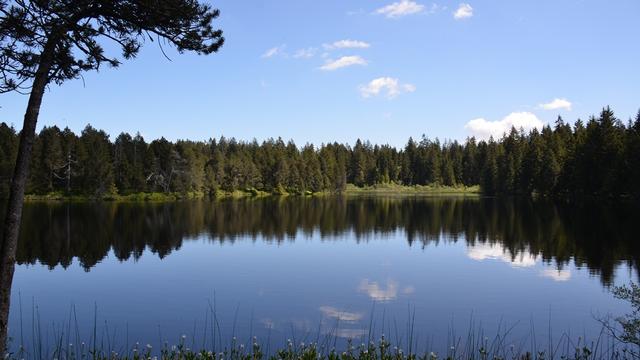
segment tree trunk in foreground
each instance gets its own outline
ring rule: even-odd
[[[8,337],[8,324],[11,290],[15,265],[17,244],[20,226],[28,169],[34,141],[36,125],[45,89],[48,83],[53,51],[52,41],[43,51],[38,69],[35,75],[24,118],[23,127],[21,133],[15,168],[10,189],[9,200],[3,228],[3,237],[0,246],[0,354],[3,359],[6,350]]]

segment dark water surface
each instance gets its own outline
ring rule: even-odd
[[[233,335],[246,344],[254,334],[260,341],[280,345],[288,340],[340,342],[353,336],[358,344],[372,333],[384,333],[394,342],[406,344],[411,322],[416,344],[442,349],[453,336],[466,336],[470,322],[490,336],[501,328],[514,326],[510,336],[515,344],[543,343],[551,335],[555,339],[565,332],[578,336],[596,337],[601,328],[593,316],[624,313],[628,307],[610,295],[610,286],[636,280],[640,249],[637,208],[630,205],[571,205],[548,202],[511,199],[448,198],[281,198],[142,204],[114,203],[92,204],[30,203],[25,207],[12,300],[10,331],[14,344],[50,346],[61,338],[66,342],[91,342],[95,331],[98,342],[120,350],[138,341],[142,344],[176,343],[181,335],[187,335],[187,343],[197,348],[228,343]],[[214,304],[217,325],[212,329]]]

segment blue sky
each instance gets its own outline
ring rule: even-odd
[[[499,1],[477,0],[431,2],[420,0],[261,0],[225,0],[212,3],[222,11],[217,23],[225,32],[226,44],[217,55],[205,56],[167,52],[173,61],[166,61],[156,43],[147,43],[139,57],[116,70],[106,69],[48,90],[42,107],[39,126],[55,124],[79,132],[88,123],[111,134],[140,131],[148,140],[157,138],[202,140],[223,135],[247,140],[281,136],[299,143],[336,141],[353,143],[357,138],[402,146],[410,135],[463,140],[469,134],[485,137],[513,124],[530,128],[554,121],[559,114],[568,120],[584,119],[609,104],[624,122],[640,109],[640,25],[640,0],[511,0]],[[0,96],[0,120],[20,127],[27,96],[8,94]]]

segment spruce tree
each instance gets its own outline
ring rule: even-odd
[[[11,177],[17,153],[18,137],[14,128],[8,125],[4,123],[0,123],[0,199],[6,199],[9,194]]]

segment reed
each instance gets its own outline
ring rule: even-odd
[[[425,360],[542,360],[557,359],[561,360],[638,359],[638,353],[635,345],[623,342],[605,324],[595,339],[563,333],[554,341],[549,320],[548,339],[546,346],[539,346],[536,330],[532,320],[528,336],[518,338],[512,334],[516,325],[507,326],[499,322],[497,331],[490,335],[471,317],[468,327],[460,336],[453,327],[447,330],[446,343],[434,346],[433,341],[419,336],[415,321],[416,315],[415,308],[408,306],[405,331],[400,331],[396,319],[388,318],[383,309],[381,322],[375,315],[375,302],[372,308],[368,326],[361,334],[345,341],[340,337],[340,322],[336,321],[333,327],[323,332],[320,324],[314,334],[307,332],[301,336],[292,328],[291,337],[272,350],[271,332],[262,343],[253,333],[253,313],[250,320],[249,335],[244,341],[236,336],[239,308],[235,309],[231,331],[228,337],[222,334],[220,320],[215,299],[208,301],[200,335],[195,328],[190,336],[183,335],[171,343],[167,342],[159,329],[160,348],[138,342],[130,344],[127,326],[124,343],[118,345],[116,328],[111,329],[107,322],[99,326],[98,307],[94,304],[93,323],[85,342],[82,338],[75,306],[71,304],[66,321],[60,325],[52,325],[43,333],[38,306],[33,302],[31,308],[31,344],[25,344],[22,299],[19,294],[19,338],[10,340],[19,342],[8,348],[15,350],[7,355],[6,360],[41,360],[45,359],[70,360],[182,360],[190,359],[231,360]],[[386,337],[385,331],[395,335],[393,339]]]

